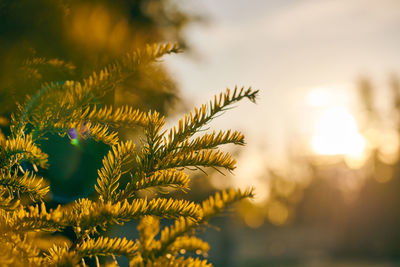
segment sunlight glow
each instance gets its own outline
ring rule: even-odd
[[[316,124],[316,128],[312,137],[311,145],[315,153],[322,155],[344,155],[354,157],[362,157],[366,146],[366,143],[364,138],[358,131],[356,122],[354,118],[346,108],[342,107],[327,108],[320,116]]]
[[[327,105],[329,101],[329,94],[326,90],[319,88],[320,89],[315,89],[311,91],[307,94],[307,103],[311,106],[315,107],[319,107]]]

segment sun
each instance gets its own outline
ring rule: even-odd
[[[330,107],[325,109],[319,116],[315,125],[313,136],[312,134],[311,145],[313,150],[316,154],[325,155],[342,155],[354,157],[361,157],[363,154],[366,146],[366,142],[363,136],[359,132],[357,128],[357,124],[354,118],[348,110],[344,107],[336,106],[338,107]]]

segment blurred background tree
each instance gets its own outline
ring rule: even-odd
[[[250,239],[263,234],[266,238],[263,249],[268,251],[265,262],[272,266],[307,266],[309,260],[321,266],[345,262],[352,267],[363,261],[366,266],[387,262],[389,267],[398,262],[400,253],[399,232],[400,214],[398,207],[400,200],[400,149],[399,145],[400,135],[400,83],[397,75],[390,75],[387,86],[389,92],[387,101],[390,106],[383,111],[377,107],[377,88],[369,77],[360,78],[357,84],[358,98],[364,121],[360,130],[368,143],[364,158],[359,162],[354,162],[341,155],[305,155],[303,150],[292,149],[288,156],[288,165],[283,169],[267,168],[261,178],[268,180],[268,199],[261,203],[242,203],[239,213],[247,227],[257,229],[249,232]],[[263,260],[253,262],[254,266],[259,266]],[[258,242],[250,249],[255,249],[262,244]]]
[[[118,1],[78,1],[74,0],[56,1],[44,0],[34,1],[26,0],[20,1],[0,0],[0,70],[1,114],[15,110],[15,103],[20,101],[44,82],[71,79],[80,79],[87,76],[88,72],[110,63],[116,58],[138,47],[142,47],[147,43],[167,41],[179,42],[182,47],[187,46],[182,34],[183,28],[189,23],[200,19],[198,15],[184,13],[174,1],[145,0],[131,1],[124,0]],[[171,102],[179,95],[175,82],[169,76],[164,67],[157,65],[133,77],[128,84],[122,88],[115,88],[115,96],[108,96],[108,101],[115,101],[119,104],[131,104],[146,109],[155,108],[165,112]]]

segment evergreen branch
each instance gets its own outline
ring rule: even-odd
[[[164,117],[160,117],[160,114],[157,112],[148,112],[148,124],[145,129],[146,143],[143,148],[142,153],[142,160],[141,164],[142,170],[146,173],[150,173],[154,171],[158,153],[161,148],[162,144],[162,134],[160,134],[161,130],[165,123]]]
[[[42,82],[47,78],[42,75],[45,74],[50,74],[48,73],[57,74],[62,74],[65,78],[66,74],[72,74],[76,67],[72,64],[56,58],[51,59],[35,57],[25,60],[19,70],[18,76],[27,80],[26,82],[32,84],[36,84]]]
[[[174,257],[170,255],[168,256],[170,257],[160,257],[154,260],[154,261],[149,262],[144,266],[149,267],[212,267],[212,264],[207,262],[207,260],[201,260],[197,258],[193,258],[191,257],[184,259],[186,258],[180,257]],[[131,263],[130,266],[132,266]]]
[[[43,257],[39,256],[30,256],[29,252],[25,251],[33,248],[29,245],[25,239],[21,240],[20,242],[16,243],[9,240],[5,242],[4,237],[1,243],[0,258],[0,262],[1,266],[25,267],[26,266],[39,267],[44,266],[45,262]]]
[[[168,250],[169,246],[179,237],[183,235],[192,229],[193,229],[199,224],[205,224],[208,220],[219,212],[223,211],[226,207],[242,199],[252,197],[253,195],[252,190],[248,190],[243,192],[240,190],[228,190],[230,191],[223,190],[225,191],[215,193],[215,196],[211,196],[206,200],[202,202],[202,217],[200,221],[195,222],[181,218],[175,221],[174,225],[169,227],[165,227],[161,232],[160,243],[161,241],[161,248],[152,250],[152,254],[155,258],[165,254]]]
[[[101,142],[110,146],[116,145],[119,141],[117,132],[111,131],[106,123],[105,125],[99,124],[93,124],[87,121],[77,120],[73,122],[65,121],[60,121],[54,122],[49,120],[40,125],[36,129],[32,130],[32,135],[36,135],[36,138],[46,133],[50,133],[60,135],[58,136],[64,137],[68,131],[68,130],[73,128],[78,129],[84,124],[87,130],[87,138],[91,138],[97,142]]]
[[[91,91],[99,93],[103,93],[115,87],[116,85],[125,80],[141,66],[148,64],[157,60],[166,54],[177,53],[180,51],[177,44],[168,43],[159,45],[155,44],[151,45],[147,45],[145,50],[143,51],[139,49],[131,53],[129,53],[124,57],[114,63],[109,65],[98,72],[94,72],[93,74],[83,81],[83,87],[87,88]]]
[[[83,242],[77,246],[75,250],[76,250],[78,254],[82,257],[103,256],[117,255],[121,255],[125,256],[129,258],[131,256],[135,254],[139,247],[137,243],[131,240],[128,240],[124,238],[110,238],[102,236],[96,239],[90,239]]]
[[[220,93],[219,97],[215,96],[214,102],[210,101],[209,105],[202,105],[200,109],[195,108],[193,112],[191,112],[178,122],[178,128],[175,127],[171,129],[168,135],[168,141],[165,146],[164,155],[175,149],[178,145],[180,143],[184,141],[193,135],[214,118],[221,112],[227,109],[231,105],[243,99],[243,98],[247,98],[254,103],[259,90],[254,91],[250,88],[245,90],[243,86],[240,90],[236,86],[232,94],[228,88],[225,94]]]
[[[31,135],[26,135],[24,136],[18,136],[10,139],[2,140],[0,139],[1,143],[0,144],[1,149],[0,154],[3,166],[7,164],[9,168],[15,164],[19,163],[23,160],[39,166],[44,168],[47,167],[47,162],[48,158],[47,154],[43,153],[39,147],[34,144]]]
[[[44,98],[52,91],[58,91],[63,89],[63,83],[55,83],[51,83],[43,85],[32,97],[28,97],[28,99],[23,108],[21,108],[20,112],[12,116],[13,125],[11,128],[13,135],[23,134],[25,126],[29,122],[29,118],[34,114],[34,110],[42,105],[48,105],[49,102],[46,102]]]
[[[122,174],[122,167],[130,162],[131,159],[134,152],[134,144],[130,141],[123,143],[119,143],[111,148],[108,154],[103,160],[103,166],[98,172],[99,177],[97,180],[98,185],[94,185],[96,190],[105,202],[114,201],[116,196],[116,191],[119,186],[119,180]]]
[[[26,239],[26,234],[22,235],[10,232],[0,235],[1,245],[2,250],[8,250],[6,249],[12,250],[11,254],[15,254],[12,256],[22,262],[20,264],[28,264],[31,266],[39,266],[40,261],[38,261],[39,249]],[[3,263],[3,261],[0,262]]]
[[[159,241],[161,246],[155,248],[151,251],[148,254],[155,258],[159,257],[166,254],[169,250],[169,246],[175,242],[178,237],[182,236],[200,224],[204,222],[203,218],[199,222],[194,222],[182,217],[175,220],[174,224],[168,227],[164,227],[164,228],[161,232],[161,236]]]
[[[187,251],[191,251],[196,252],[196,254],[204,253],[202,254],[204,254],[208,252],[210,248],[209,244],[199,238],[192,236],[188,236],[184,235],[177,238],[168,248],[168,252],[172,254],[174,254],[181,251],[184,253]]]
[[[3,197],[3,196],[5,193],[5,191],[1,192],[0,193],[0,209],[2,209],[8,211],[12,211],[16,209],[20,204],[20,200],[18,199],[16,199],[12,196],[7,197]]]
[[[53,95],[49,94],[48,99],[57,99],[58,106],[52,105],[51,104],[46,106],[50,111],[49,116],[57,117],[57,121],[72,121],[77,119],[72,116],[76,111],[80,111],[85,109],[89,105],[97,104],[98,100],[101,95],[100,93],[91,91],[91,88],[84,87],[81,82],[77,81],[64,81],[62,91],[52,91]]]
[[[29,69],[46,68],[54,68],[54,67],[58,68],[63,71],[67,71],[72,72],[75,68],[75,66],[71,63],[66,62],[62,60],[55,58],[51,59],[40,57],[36,57],[25,60],[23,63],[22,68],[22,69],[31,68]]]
[[[204,222],[209,220],[212,217],[221,212],[229,205],[236,202],[246,198],[252,198],[254,195],[252,189],[246,190],[243,193],[240,189],[236,190],[231,189],[229,190],[224,190],[220,192],[216,192],[214,196],[211,196],[207,199],[202,202],[203,220]]]
[[[232,132],[230,130],[226,131],[220,131],[217,135],[214,130],[212,133],[207,133],[193,140],[185,139],[176,150],[180,152],[185,151],[191,151],[207,149],[212,149],[218,147],[219,145],[230,144],[240,145],[244,145],[244,135],[241,133],[236,131]],[[164,142],[167,143],[166,139],[164,139]]]
[[[111,107],[99,107],[98,100],[111,90],[166,54],[179,52],[177,44],[147,46],[145,50],[137,50],[81,81],[62,81],[43,85],[39,91],[27,99],[25,106],[19,108],[20,112],[12,116],[11,137],[6,139],[0,130],[0,190],[0,233],[0,239],[8,245],[4,258],[12,264],[21,259],[21,264],[67,266],[85,265],[84,257],[95,257],[96,265],[100,266],[98,256],[112,256],[116,266],[115,254],[129,257],[131,266],[211,266],[207,261],[191,258],[176,257],[177,252],[195,251],[197,255],[209,251],[209,245],[200,239],[187,233],[201,224],[206,224],[211,217],[224,210],[229,204],[252,195],[251,191],[225,191],[218,193],[204,201],[201,206],[189,201],[163,198],[145,199],[136,198],[128,201],[137,191],[153,187],[188,187],[189,176],[179,169],[190,167],[200,168],[205,167],[235,169],[235,163],[230,154],[217,150],[220,145],[229,144],[244,145],[244,135],[238,132],[224,131],[208,133],[196,138],[192,137],[220,114],[245,97],[254,102],[258,91],[235,87],[232,95],[229,89],[209,103],[187,115],[166,135],[163,129],[166,120],[156,111],[145,113],[127,106],[115,109]],[[103,160],[103,166],[98,172],[96,190],[100,195],[96,202],[85,197],[68,206],[59,206],[54,210],[46,210],[45,204],[28,206],[19,199],[23,193],[34,201],[43,200],[49,189],[43,181],[28,171],[23,170],[21,164],[26,160],[34,166],[47,167],[47,157],[34,142],[48,133],[55,133],[64,137],[67,132],[72,139],[88,137],[111,146],[111,150]],[[54,246],[45,253],[37,249],[26,239],[28,231],[56,232],[72,226],[77,237],[72,245]],[[120,224],[133,219],[141,219],[138,227],[140,238],[137,242],[119,238],[95,237],[99,229],[106,230],[111,224]],[[116,131],[118,127],[132,127],[141,126],[144,130],[143,148],[137,153],[132,142],[120,142]],[[40,80],[39,66],[47,66],[74,69],[64,62],[55,60],[35,59],[25,62],[25,73]],[[160,240],[155,240],[160,231],[160,218],[175,219],[175,224],[162,230]],[[120,189],[120,177],[133,169],[133,179]],[[79,130],[73,138],[70,129]],[[23,174],[20,178],[18,167]],[[33,240],[39,241],[36,235]]]
[[[7,222],[7,226],[6,226],[9,231],[17,232],[38,231],[53,232],[58,231],[62,229],[66,226],[66,222],[65,222],[68,218],[65,217],[66,213],[62,211],[60,206],[57,207],[57,209],[47,212],[44,204],[42,201],[40,210],[39,205],[29,206],[27,211],[21,208],[13,212],[5,213],[1,213],[1,217]]]
[[[96,97],[89,91],[84,89],[79,82],[71,81],[66,81],[54,84],[51,84],[43,88],[49,88],[40,100],[36,99],[36,102],[40,102],[41,104],[30,110],[21,112],[27,116],[25,123],[25,125],[29,122],[32,126],[31,133],[34,140],[49,132],[63,136],[68,129],[74,127],[74,125],[83,123],[85,121],[81,118],[83,112],[90,104],[94,104],[96,101]],[[21,124],[22,119],[20,119],[19,124]],[[28,104],[33,101],[32,100],[28,102]]]
[[[95,203],[85,199],[82,199],[76,202],[72,214],[67,217],[72,218],[71,225],[76,225],[79,232],[85,232],[85,230],[96,231],[96,227],[104,227],[110,224],[118,224],[147,215],[152,215],[170,219],[175,219],[181,216],[196,220],[200,220],[200,210],[198,206],[192,202],[184,200],[180,200],[160,198],[156,198],[149,201],[146,199],[135,199],[130,204],[127,200],[113,204],[111,202],[103,203],[99,202]]]
[[[167,43],[159,45],[155,43],[151,45],[146,45],[146,51],[145,51],[147,58],[147,60],[146,57],[142,57],[142,62],[146,60],[148,61],[153,61],[158,59],[167,54],[176,53],[178,53],[182,51],[179,47],[178,43]],[[139,50],[137,52],[140,56],[141,51]]]
[[[51,120],[55,118],[52,118],[48,117],[49,119],[40,124],[36,125],[36,126],[31,132],[32,135],[34,140],[36,140],[48,133],[55,135],[60,135],[58,136],[64,137],[67,133],[69,129],[78,127],[83,124],[79,121],[72,122],[68,121],[61,121],[57,119],[53,120]]]
[[[138,50],[132,53],[128,54],[123,58],[115,63],[104,68],[97,73],[95,72],[81,83],[77,81],[69,81],[46,84],[35,94],[28,100],[23,109],[18,116],[14,116],[15,125],[12,132],[17,135],[23,133],[23,130],[32,117],[35,117],[34,125],[41,125],[43,117],[54,122],[60,122],[57,120],[68,120],[76,109],[80,110],[90,104],[93,104],[96,100],[118,84],[125,80],[137,70],[139,65],[147,64],[156,60],[166,54],[179,52],[178,44],[163,44],[157,45],[147,46],[145,51]]]
[[[21,195],[25,194],[30,197],[32,201],[42,200],[49,191],[49,187],[42,178],[36,178],[36,176],[27,171],[25,173],[23,176],[18,176],[18,173],[16,171],[13,175],[9,172],[5,173],[4,171],[0,171],[0,188],[8,190],[10,196],[16,194],[19,199]]]
[[[37,267],[44,266],[44,258],[40,256],[28,257],[27,253],[24,250],[32,248],[25,242],[27,241],[23,240],[17,244],[10,242],[1,242],[0,258],[0,262],[2,266],[12,266],[21,267],[28,266]]]
[[[142,173],[135,181],[129,182],[125,187],[125,189],[121,190],[118,194],[117,200],[119,201],[131,198],[139,190],[147,189],[153,187],[168,187],[185,189],[188,188],[189,177],[186,173],[173,169],[163,170],[153,172],[149,177]]]
[[[31,266],[39,266],[37,265],[31,265],[27,260],[23,258],[23,255],[21,255],[21,251],[17,250],[15,247],[13,243],[7,242],[2,242],[1,244],[0,257],[0,263],[4,266],[14,266],[18,267]]]
[[[46,256],[47,265],[50,266],[79,266],[79,262],[81,259],[79,255],[74,251],[70,250],[67,245],[58,246],[54,245],[53,246],[53,247],[49,249],[45,256]]]
[[[195,166],[194,167],[200,166],[207,167],[221,167],[232,171],[235,167],[236,161],[232,159],[229,153],[225,153],[220,151],[208,150],[203,150],[201,151],[197,151],[186,153],[177,153],[173,155],[169,156],[158,162],[157,167],[158,170],[164,169]]]
[[[165,186],[177,187],[184,188],[188,188],[189,179],[189,175],[181,171],[178,171],[174,169],[169,170],[163,170],[154,172],[151,176],[142,178],[137,181],[132,185],[131,190],[134,191],[145,189],[150,187]]]
[[[93,138],[95,141],[102,142],[111,146],[118,144],[119,139],[116,132],[111,132],[109,131],[109,127],[107,125],[93,124],[88,123],[89,134],[91,138]]]
[[[92,123],[107,124],[115,128],[120,127],[131,127],[140,126],[144,127],[148,125],[146,113],[134,108],[130,106],[124,106],[117,108],[114,111],[112,107],[113,106],[97,109],[95,105],[92,109],[88,107],[85,111],[82,116],[82,120],[91,122]]]

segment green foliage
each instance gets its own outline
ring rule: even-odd
[[[44,85],[23,104],[11,120],[11,135],[0,140],[0,157],[1,161],[0,178],[0,259],[5,265],[38,266],[46,265],[63,266],[85,266],[88,259],[93,258],[100,264],[99,256],[113,266],[118,266],[118,256],[128,257],[132,266],[212,266],[204,258],[209,248],[209,244],[195,236],[195,229],[207,223],[211,217],[221,212],[229,205],[244,198],[252,197],[252,191],[230,190],[219,192],[199,204],[190,201],[152,194],[143,199],[141,191],[154,188],[165,193],[167,188],[189,189],[189,176],[187,172],[194,168],[201,169],[208,167],[231,171],[235,168],[235,163],[230,154],[220,150],[219,146],[226,144],[244,145],[244,136],[238,132],[226,131],[207,133],[195,137],[213,118],[236,102],[246,98],[254,102],[257,92],[251,89],[237,88],[220,95],[208,104],[196,109],[179,121],[178,126],[168,130],[164,130],[165,120],[157,111],[143,112],[128,106],[117,108],[101,106],[96,102],[97,98],[122,83],[140,66],[152,63],[164,55],[179,52],[177,45],[168,44],[147,46],[145,50],[138,50],[83,80],[51,83]],[[110,150],[102,161],[103,165],[98,171],[98,178],[95,187],[97,195],[90,199],[82,198],[69,204],[50,209],[47,204],[49,188],[43,179],[34,174],[34,170],[46,168],[48,156],[39,148],[39,141],[45,142],[46,134],[66,135],[72,129],[79,129],[79,136],[69,136],[73,139],[88,138],[110,145]],[[121,224],[131,220],[141,220],[138,226],[139,240],[132,240],[105,237],[104,232],[116,224]],[[139,127],[143,129],[143,140],[138,144],[121,140],[117,132],[120,127]],[[55,242],[55,234],[71,227],[76,237],[73,241]],[[50,244],[45,249],[37,244],[46,232],[53,235],[45,237]],[[171,226],[160,229],[160,219],[174,220]],[[194,252],[199,258],[178,256],[188,251]],[[48,61],[38,60],[29,65],[47,65]]]

